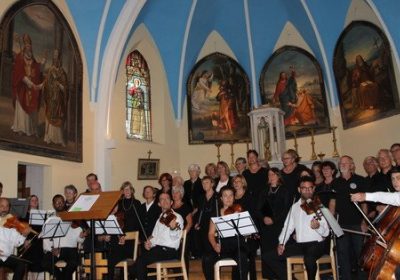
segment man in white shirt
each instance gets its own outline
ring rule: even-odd
[[[324,241],[329,233],[329,227],[324,217],[316,217],[315,213],[309,215],[302,208],[306,201],[312,199],[314,194],[315,186],[313,178],[307,176],[301,178],[298,190],[301,196],[299,200],[292,206],[286,218],[284,226],[279,237],[279,244],[276,252],[271,251],[268,257],[269,262],[266,264],[276,275],[278,279],[287,279],[286,261],[286,257],[297,255],[303,255],[308,277],[311,280],[315,279],[317,268],[316,262],[324,253],[325,244]],[[296,232],[296,241],[287,243],[294,231]]]
[[[179,254],[178,252],[184,223],[182,218],[178,213],[174,212],[171,208],[173,202],[170,197],[169,193],[161,193],[159,197],[159,201],[158,203],[162,210],[160,217],[157,221],[151,236],[149,238],[144,244],[145,249],[141,256],[137,260],[133,267],[132,272],[138,280],[147,279],[147,265],[160,261],[179,258]],[[172,211],[176,218],[175,218],[167,225],[163,223],[162,219],[167,211]]]
[[[392,184],[396,192],[392,193],[388,192],[384,192],[362,193],[356,193],[351,195],[351,200],[354,202],[362,202],[367,201],[378,202],[395,206],[400,206],[400,166],[395,166],[397,167],[393,167],[390,171]]]
[[[12,280],[23,280],[26,268],[26,263],[12,256],[15,248],[21,246],[24,242],[26,237],[30,232],[31,228],[27,227],[21,235],[15,228],[6,228],[1,225],[0,228],[0,267],[7,267],[13,270],[14,275]],[[9,215],[9,203],[8,199],[4,198],[0,198],[0,215],[2,216]]]
[[[56,279],[72,279],[72,275],[79,263],[78,252],[77,247],[79,243],[83,243],[85,235],[81,227],[76,228],[70,227],[64,237],[55,238],[53,239],[47,238],[43,239],[43,249],[45,254],[42,263],[44,268],[51,273],[54,273]],[[63,196],[58,194],[53,197],[53,207],[55,210],[57,216],[53,216],[47,219],[43,227],[43,231],[46,231],[46,226],[49,226],[61,221],[57,214],[65,210],[65,201]],[[61,270],[55,267],[54,264],[61,259],[67,263],[67,266]]]

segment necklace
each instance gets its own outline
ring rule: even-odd
[[[269,190],[268,194],[277,194],[275,193],[279,190],[280,186],[274,188],[271,186]],[[273,190],[274,189],[276,190]]]
[[[122,206],[125,212],[127,212],[133,205],[133,198],[130,199],[131,202],[128,208],[125,207],[125,200],[129,200],[127,199],[123,199],[122,202]]]

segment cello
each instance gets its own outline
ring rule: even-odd
[[[373,229],[373,233],[364,245],[361,255],[360,264],[364,269],[368,271],[368,279],[373,280],[382,280],[391,279],[395,272],[396,268],[400,263],[400,239],[398,238],[400,233],[400,207],[389,206],[379,215],[375,227],[364,214],[364,217]],[[359,206],[354,202],[357,208],[363,213]]]

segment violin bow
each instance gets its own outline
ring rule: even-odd
[[[386,245],[387,242],[386,241],[380,233],[369,219],[365,214],[357,203],[358,202],[353,202],[353,203],[362,215],[364,218],[366,220],[373,230],[375,232],[385,245]]]
[[[287,236],[288,226],[290,221],[292,209],[296,199],[295,195],[293,198],[292,205],[290,208],[288,215],[289,219],[288,217],[288,222],[286,227],[283,240],[283,244],[285,244],[286,236]]]
[[[137,211],[136,206],[135,208],[134,202],[132,205],[136,216],[138,220],[140,226],[145,238],[147,239],[145,240],[148,240],[148,236],[147,236],[143,225]]]

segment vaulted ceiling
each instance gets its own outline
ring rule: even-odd
[[[121,62],[123,53],[133,47],[126,43],[140,25],[145,25],[157,47],[166,73],[171,101],[176,119],[181,120],[186,81],[191,69],[199,58],[199,53],[211,32],[218,32],[230,48],[250,78],[254,106],[259,104],[258,80],[263,66],[273,51],[285,25],[289,22],[293,25],[319,62],[323,72],[331,106],[337,105],[336,89],[332,72],[332,59],[336,42],[347,23],[349,11],[353,8],[353,13],[357,15],[357,9],[369,9],[388,37],[393,49],[393,54],[397,62],[400,43],[400,18],[397,13],[400,9],[400,2],[396,0],[250,0],[105,0],[88,0],[82,1],[66,0],[76,25],[85,53],[89,77],[92,84],[91,93],[91,100],[95,102],[99,98],[96,84],[104,63],[105,52],[117,51]],[[117,32],[117,26],[129,22],[127,38],[122,50],[107,50],[107,46],[113,43],[113,32]],[[123,14],[132,5],[139,9],[137,14],[132,15],[132,19],[124,21]],[[359,12],[357,19],[368,20],[368,16]]]

